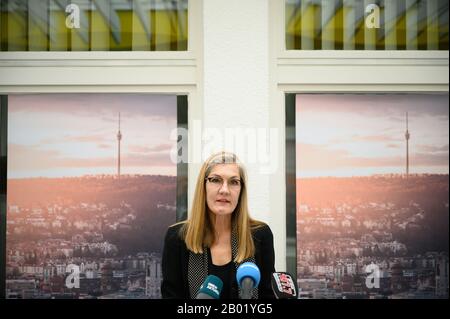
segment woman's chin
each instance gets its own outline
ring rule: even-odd
[[[232,213],[232,211],[224,209],[219,208],[219,209],[212,210],[212,212],[216,215],[222,215],[220,216],[231,215]]]

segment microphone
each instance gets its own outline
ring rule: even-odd
[[[277,299],[298,299],[298,290],[297,285],[295,281],[289,273],[283,272],[273,272],[271,279],[271,283],[272,289]]]
[[[222,280],[218,277],[213,275],[209,275],[200,287],[199,291],[197,294],[196,299],[219,299],[223,286],[223,284]]]
[[[240,299],[252,299],[252,292],[253,288],[257,287],[259,283],[260,279],[260,272],[258,268],[255,263],[249,262],[245,262],[239,266],[236,273],[236,277],[238,284],[241,289],[241,294]]]

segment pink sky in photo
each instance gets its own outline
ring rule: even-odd
[[[176,145],[176,141],[170,140],[170,133],[177,125],[177,101],[175,95],[131,94],[33,94],[29,95],[8,95],[8,178],[49,177],[83,176],[89,174],[117,174],[117,148],[118,114],[121,113],[121,174],[149,174],[176,175],[176,164],[170,160],[170,150]]]
[[[406,173],[406,143],[405,139],[406,123],[406,112],[408,112],[410,139],[409,144],[410,173],[426,173],[449,174],[449,113],[448,94],[298,94],[296,98],[296,165],[297,177],[342,176],[366,176],[375,174]]]

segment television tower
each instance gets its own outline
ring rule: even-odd
[[[408,112],[406,112],[406,130],[405,134],[406,144],[406,175],[408,178],[409,174],[409,144],[410,134],[408,130]]]
[[[119,111],[118,128],[117,138],[118,142],[118,166],[117,175],[120,180],[120,155],[121,157],[120,150],[120,145],[122,137],[122,135],[120,129],[120,113]]]

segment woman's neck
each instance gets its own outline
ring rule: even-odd
[[[213,222],[215,235],[215,242],[218,243],[223,242],[227,242],[230,240],[231,234],[231,215],[222,216],[218,216],[216,214],[213,218]]]

